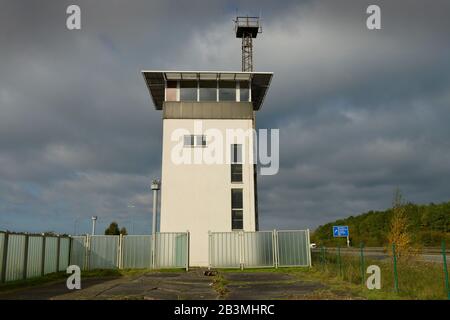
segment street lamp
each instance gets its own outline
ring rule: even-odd
[[[97,216],[92,216],[92,235],[95,235],[95,228],[96,224]]]
[[[153,208],[152,227],[152,234],[155,234],[156,232],[156,224],[157,208],[158,194],[158,190],[160,190],[160,181],[157,179],[155,179],[152,181],[151,188],[153,191]]]
[[[155,259],[156,239],[156,222],[157,208],[158,190],[160,190],[160,181],[157,179],[152,180],[151,189],[153,192],[153,207],[152,228],[152,265],[154,269],[155,267]]]

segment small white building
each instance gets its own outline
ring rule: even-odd
[[[163,127],[160,227],[160,232],[190,232],[190,248],[189,265],[194,266],[208,266],[208,232],[258,231],[258,219],[256,166],[252,160],[254,137],[251,133],[255,126],[255,112],[260,110],[273,73],[259,72],[175,71],[144,71],[143,75],[151,95],[155,108],[162,111]]]

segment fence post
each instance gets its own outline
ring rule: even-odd
[[[123,249],[123,235],[124,234],[120,233],[118,241],[118,248],[117,265],[118,269],[122,269],[122,265]]]
[[[244,269],[243,252],[244,249],[242,248],[244,247],[243,242],[243,233],[241,230],[238,237],[239,251],[240,269],[242,270]]]
[[[68,266],[71,265],[72,253],[72,245],[73,243],[72,236],[69,236],[69,241],[68,256]]]
[[[361,242],[360,245],[360,259],[361,277],[361,283],[364,287],[365,281],[365,267],[364,250],[364,243]]]
[[[189,271],[189,238],[190,234],[188,229],[186,232],[186,262],[185,260],[186,267],[186,271]]]
[[[154,269],[155,269],[156,265],[156,252],[155,254],[156,248],[156,233],[153,233],[152,231],[152,243],[151,252],[152,260],[152,264],[151,268]]]
[[[273,242],[274,250],[275,268],[277,269],[279,265],[279,254],[278,237],[278,233],[276,229],[273,230],[274,240]]]
[[[397,294],[399,291],[398,281],[397,264],[396,247],[394,242],[392,245],[393,260],[394,276],[394,289]]]
[[[339,271],[339,276],[342,277],[342,269],[341,258],[340,251],[340,247],[338,244],[337,249],[337,256]]]
[[[309,261],[309,267],[312,267],[311,250],[310,235],[310,231],[308,228],[306,232],[307,236],[307,257]]]
[[[86,233],[85,240],[85,253],[84,270],[89,270],[90,268],[90,236],[87,234]]]
[[[28,259],[28,255],[29,239],[29,235],[27,234],[25,234],[24,255],[23,272],[23,279],[26,279],[27,277]]]
[[[42,236],[42,241],[41,260],[41,276],[44,276],[45,272],[45,261],[46,243],[46,238],[44,234]]]
[[[56,272],[59,272],[60,253],[60,248],[61,238],[59,234],[57,237],[57,248],[56,265]]]
[[[8,248],[9,234],[10,233],[6,232],[4,237],[3,250],[2,265],[2,269],[0,277],[1,283],[5,283],[6,281],[6,274],[7,260]]]
[[[447,266],[446,249],[446,245],[445,240],[442,240],[442,248],[443,266],[445,282],[445,286],[447,293],[447,299],[450,300],[450,289],[448,271]]]
[[[211,231],[208,231],[208,270],[211,270],[212,248],[212,236]]]

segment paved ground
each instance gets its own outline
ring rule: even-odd
[[[213,281],[218,278],[203,275],[203,270],[194,270],[187,272],[151,272],[139,275],[113,278],[90,278],[82,280],[82,290],[69,291],[65,285],[65,281],[60,281],[36,287],[19,289],[12,291],[0,293],[0,299],[122,299],[147,299],[151,300],[168,299],[305,299],[314,298],[315,292],[328,289],[323,285],[317,282],[302,280],[288,274],[264,272],[230,272],[222,273],[222,290],[218,289]],[[344,297],[334,296],[330,298],[343,298]]]

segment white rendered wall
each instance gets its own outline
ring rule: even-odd
[[[160,230],[164,232],[182,232],[188,230],[190,234],[190,266],[208,266],[208,231],[231,231],[231,188],[243,188],[243,223],[245,231],[255,231],[255,215],[253,165],[248,160],[248,150],[252,150],[253,137],[246,136],[243,148],[246,160],[243,166],[243,183],[231,183],[231,173],[230,164],[226,162],[222,164],[176,164],[171,160],[172,149],[180,142],[171,140],[174,130],[182,128],[189,130],[193,134],[201,134],[194,131],[194,122],[201,121],[203,130],[211,128],[219,130],[225,139],[227,129],[235,129],[252,130],[252,120],[202,120],[180,119],[163,119],[163,143]],[[183,148],[191,152],[207,152],[205,148]],[[227,160],[230,144],[224,144],[224,159]]]

